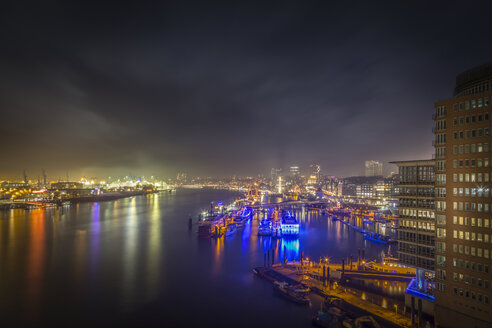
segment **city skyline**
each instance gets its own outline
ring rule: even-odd
[[[437,2],[421,7],[415,4],[360,4],[351,8],[324,4],[256,4],[222,7],[194,3],[190,5],[166,3],[157,8],[124,6],[91,8],[74,4],[34,5],[26,16],[23,6],[14,4],[0,14],[5,28],[11,34],[1,36],[5,51],[0,54],[1,105],[4,124],[0,132],[2,156],[0,171],[7,178],[20,177],[23,167],[29,172],[45,169],[55,176],[64,176],[67,169],[75,176],[140,173],[144,175],[173,176],[182,170],[194,175],[268,174],[270,168],[295,163],[304,168],[312,162],[320,163],[324,172],[339,176],[363,174],[361,163],[371,157],[383,162],[428,157],[432,154],[432,121],[420,119],[432,115],[433,101],[446,98],[452,89],[456,74],[489,60],[492,47],[488,31],[488,7],[462,3]],[[455,42],[460,35],[466,37],[466,43]],[[230,151],[241,155],[240,161]]]
[[[492,328],[492,19],[492,2],[353,2],[349,3],[278,1],[217,3],[188,0],[144,3],[11,2],[0,10],[0,155],[0,310],[3,326],[14,327],[195,327],[367,327]]]

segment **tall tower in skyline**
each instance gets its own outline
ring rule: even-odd
[[[366,177],[377,176],[382,176],[382,171],[383,165],[381,162],[373,160],[367,160],[369,161],[365,161],[365,175]]]
[[[312,180],[310,181],[315,183],[313,184],[319,184],[321,181],[321,168],[319,164],[311,164],[309,167],[309,173],[308,180]]]
[[[435,322],[439,327],[491,327],[492,317],[492,214],[492,201],[490,189],[492,174],[491,166],[492,156],[491,120],[492,80],[492,62],[467,71],[457,76],[454,97],[435,103],[434,119],[436,174],[436,300]]]

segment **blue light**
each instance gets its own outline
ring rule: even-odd
[[[416,278],[413,278],[408,286],[406,290],[406,293],[422,298],[428,300],[432,302],[434,302],[435,299],[434,296],[420,291],[413,289],[413,287],[416,283]]]

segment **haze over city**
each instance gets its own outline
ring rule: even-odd
[[[262,327],[296,328],[492,328],[492,1],[227,1],[98,2],[6,0],[0,7],[0,326],[11,328]]]
[[[2,113],[0,173],[3,178],[20,178],[24,168],[36,176],[45,168],[50,176],[64,176],[68,170],[71,176],[123,174],[174,176],[182,170],[197,175],[266,174],[271,167],[306,166],[312,162],[320,163],[326,173],[343,176],[362,174],[364,160],[373,159],[385,162],[405,158],[430,158],[432,121],[420,117],[430,117],[434,102],[452,92],[455,75],[476,63],[486,62],[492,49],[491,33],[476,33],[490,28],[490,4],[473,2],[362,2],[352,6],[322,2],[258,2],[217,6],[209,2],[161,2],[154,6],[135,4],[104,5],[76,4],[71,2],[31,3],[27,11],[24,3],[10,2],[0,14],[2,28],[0,62],[0,105]]]

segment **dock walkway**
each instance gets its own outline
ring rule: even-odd
[[[278,264],[269,268],[269,269],[289,279],[293,279],[306,285],[316,293],[324,297],[334,297],[339,298],[346,302],[350,311],[356,311],[374,316],[377,321],[381,322],[383,326],[404,327],[411,327],[411,319],[400,314],[390,309],[382,307],[363,299],[350,289],[342,286],[324,286],[322,281],[315,279],[309,278],[309,276],[302,273],[294,268],[285,267]]]

